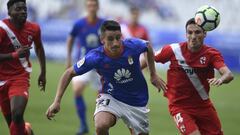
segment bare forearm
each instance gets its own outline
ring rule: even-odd
[[[40,49],[36,50],[36,54],[38,58],[40,65],[41,73],[46,74],[46,64],[45,53],[43,48],[38,48]]]
[[[147,53],[144,53],[140,55],[140,65],[142,70],[146,68],[147,66],[146,59],[144,59],[148,57],[147,56],[146,57]],[[141,57],[142,56],[144,57]]]
[[[148,46],[147,59],[147,63],[149,70],[151,76],[156,74],[155,64],[154,61],[154,57],[153,50],[150,44],[148,45],[149,47]]]
[[[232,78],[234,78],[232,73],[227,66],[225,66],[219,69],[219,74],[220,72],[221,76],[219,79],[223,82],[221,83],[228,83],[234,79]]]
[[[73,75],[69,69],[65,71],[60,80],[58,85],[57,92],[55,98],[55,100],[53,101],[60,103],[63,95],[64,95],[64,93],[71,80],[74,75],[74,73]]]
[[[232,78],[234,78],[232,73],[230,72],[228,72],[224,74],[218,79],[221,79],[223,83],[228,83],[234,79]]]
[[[8,60],[14,59],[12,53],[9,53],[5,54],[0,54],[0,62]]]
[[[73,46],[74,38],[70,36],[69,38],[68,36],[67,43],[67,66],[70,66],[70,64],[72,61],[72,48]]]

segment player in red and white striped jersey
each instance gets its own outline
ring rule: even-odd
[[[45,59],[45,55],[41,39],[41,34],[39,25],[31,22],[27,21],[27,9],[25,0],[9,0],[7,4],[8,10],[9,18],[0,21],[0,105],[1,109],[10,129],[10,135],[27,135],[30,130],[24,127],[30,127],[29,124],[25,124],[23,117],[26,106],[28,99],[29,94],[28,90],[30,85],[29,82],[30,72],[32,71],[31,64],[29,60],[31,46],[33,42],[34,44],[35,51],[40,63],[41,72],[38,79],[38,84],[41,90],[45,90],[46,79],[45,74],[46,74]]]
[[[229,83],[233,79],[233,75],[227,66],[225,65],[223,57],[219,51],[211,47],[204,44],[204,39],[206,36],[206,32],[199,26],[195,23],[194,19],[190,19],[186,24],[186,33],[187,41],[182,43],[178,43],[167,45],[158,51],[155,55],[155,61],[163,63],[170,62],[170,66],[167,73],[167,91],[163,94],[168,98],[169,104],[169,110],[175,121],[178,128],[183,135],[222,135],[221,125],[215,109],[209,97],[210,85],[219,86],[225,83]],[[214,69],[218,70],[221,76],[218,78],[214,77]]]

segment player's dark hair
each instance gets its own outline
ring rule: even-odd
[[[7,9],[9,10],[10,7],[14,5],[14,4],[18,2],[22,2],[26,3],[26,0],[9,0],[7,3]]]
[[[113,20],[106,20],[106,22],[105,20],[101,26],[100,31],[100,33],[101,35],[105,33],[105,31],[109,30],[110,31],[121,31],[121,28],[119,23]]]
[[[185,28],[187,32],[187,26],[191,24],[198,24],[196,23],[194,18],[190,18],[186,23]],[[198,27],[201,27],[204,32],[206,31],[200,26]]]
[[[97,0],[85,0],[85,4],[86,3],[89,1],[94,1],[98,4],[96,5],[99,5],[99,1]]]
[[[187,31],[187,26],[191,24],[196,24],[195,20],[196,19],[193,18],[189,19],[186,23],[185,28]]]
[[[135,6],[131,6],[130,9],[131,14],[132,13],[136,11],[138,12],[139,10],[139,8]]]

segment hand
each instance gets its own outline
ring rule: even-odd
[[[60,103],[56,102],[55,102],[51,105],[50,105],[45,115],[46,115],[46,117],[50,120],[51,120],[55,117],[56,113],[58,113],[60,110]]]
[[[46,78],[45,73],[41,73],[38,78],[38,86],[40,89],[40,91],[45,91],[46,82]]]
[[[33,47],[29,46],[31,47],[27,46],[21,46],[20,48],[15,51],[18,53],[19,58],[21,58],[25,57],[30,54],[30,49]]]
[[[151,82],[158,90],[158,92],[160,92],[162,88],[163,92],[167,92],[166,89],[167,89],[166,84],[158,75],[155,75],[151,76]]]
[[[223,84],[223,80],[219,78],[220,79],[214,78],[210,78],[212,79],[207,79],[208,83],[213,86],[217,86],[217,87]]]

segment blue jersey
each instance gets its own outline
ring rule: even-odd
[[[104,93],[112,95],[116,99],[129,105],[136,106],[145,106],[148,101],[148,89],[146,81],[142,73],[139,60],[140,54],[147,51],[146,41],[138,39],[130,38],[132,39],[126,39],[122,41],[123,47],[124,49],[121,56],[118,58],[110,58],[105,54],[103,46],[97,48],[92,50],[82,59],[75,64],[74,67],[75,72],[79,75],[83,74],[87,72],[92,69],[96,69],[101,77],[102,86],[102,90],[100,90],[100,93]]]
[[[88,52],[92,49],[99,47],[101,44],[99,38],[99,29],[104,20],[105,19],[99,18],[98,19],[94,24],[90,24],[87,20],[87,18],[83,18],[79,20],[78,20],[75,24],[70,34],[72,37],[77,38],[78,42],[78,48],[76,58],[78,60],[81,58]]]

